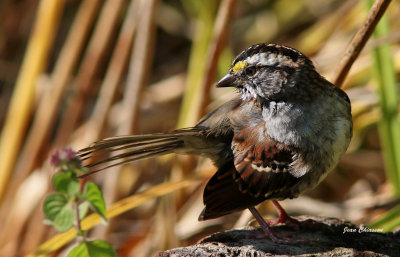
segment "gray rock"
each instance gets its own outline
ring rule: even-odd
[[[291,235],[293,239],[306,239],[309,243],[303,244],[286,245],[274,243],[268,238],[263,237],[261,228],[248,227],[216,233],[204,238],[194,245],[172,249],[156,254],[155,257],[176,257],[180,256],[191,257],[209,257],[213,256],[224,257],[253,257],[276,256],[400,256],[400,233],[381,233],[369,231],[362,226],[357,226],[348,222],[333,218],[311,217],[302,216],[296,218],[299,220],[307,220],[318,223],[314,226],[302,225],[296,228],[285,225],[274,226],[273,229],[280,235]]]

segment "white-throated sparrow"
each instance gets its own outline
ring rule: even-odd
[[[311,61],[297,50],[284,46],[272,44],[259,44],[247,48],[236,57],[228,73],[217,83],[217,87],[235,87],[239,93],[238,97],[224,104],[204,117],[196,126],[165,133],[114,137],[97,142],[79,152],[81,159],[86,160],[99,153],[120,151],[124,152],[90,163],[87,167],[100,169],[135,160],[173,152],[187,154],[202,155],[212,159],[218,170],[209,181],[204,190],[204,209],[198,220],[205,220],[215,218],[247,208],[253,213],[267,235],[276,242],[289,243],[290,239],[280,237],[272,231],[253,206],[265,200],[272,200],[279,213],[279,222],[287,222],[288,216],[276,201],[296,197],[301,193],[316,186],[337,163],[340,157],[346,150],[352,136],[352,122],[350,102],[346,94],[317,73]]]

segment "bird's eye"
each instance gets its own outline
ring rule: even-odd
[[[251,66],[247,68],[246,67],[245,74],[248,76],[254,76],[256,74],[257,70],[255,66]]]

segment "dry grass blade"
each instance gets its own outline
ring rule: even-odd
[[[369,13],[362,27],[358,31],[349,44],[345,52],[344,56],[341,60],[331,80],[333,84],[340,88],[342,85],[351,67],[363,48],[370,37],[380,19],[385,12],[391,0],[376,0]]]
[[[346,18],[357,5],[360,2],[357,0],[347,0],[336,9],[328,14],[322,15],[318,22],[314,24],[300,35],[299,36],[298,41],[297,48],[302,50],[306,55],[311,55],[320,51],[322,46],[328,43],[330,39],[337,29],[342,23],[346,23]]]
[[[37,17],[26,52],[24,59],[16,84],[13,96],[10,105],[5,123],[1,136],[0,145],[0,200],[2,198],[8,183],[9,177],[17,159],[19,149],[20,145],[23,140],[25,130],[30,118],[31,110],[35,94],[35,85],[37,78],[43,71],[46,66],[48,54],[49,54],[58,25],[59,19],[64,6],[65,1],[41,0],[37,14]]]
[[[151,0],[149,1],[143,1],[142,4],[141,15],[139,19],[137,35],[135,41],[129,67],[128,76],[125,90],[121,113],[124,116],[117,132],[120,135],[135,133],[138,121],[140,102],[140,98],[148,79],[150,66],[152,62],[154,48],[153,44],[154,38],[155,26],[154,22],[159,0]],[[107,201],[111,202],[115,201],[119,173],[118,170],[111,170],[105,174],[105,181],[103,191]]]
[[[107,209],[106,216],[109,220],[110,219],[130,210],[150,200],[170,193],[175,191],[192,185],[198,181],[194,179],[188,179],[183,181],[173,182],[166,182],[151,188],[145,191],[123,199],[115,203]],[[76,229],[72,229],[64,233],[57,235],[40,245],[35,252],[26,257],[33,257],[46,256],[51,253],[64,246],[72,240],[73,240],[76,235]],[[97,214],[93,214],[83,219],[81,225],[83,230],[88,230],[90,229],[101,221],[101,217]]]
[[[149,74],[149,69],[152,61],[154,48],[153,44],[154,42],[154,34],[155,30],[154,23],[156,13],[159,0],[144,1],[140,20],[138,26],[138,31],[132,55],[128,74],[127,85],[124,93],[123,108],[122,112],[125,114],[127,119],[123,119],[123,123],[119,130],[119,134],[127,134],[134,133],[136,130],[140,101],[139,102],[143,89],[147,82]]]
[[[93,80],[100,65],[107,46],[111,39],[112,32],[116,27],[121,8],[124,2],[123,0],[108,0],[103,6],[99,19],[95,27],[95,30],[91,39],[80,67],[78,75],[74,84],[74,93],[72,97],[68,102],[65,117],[62,122],[58,131],[55,145],[58,146],[66,144],[76,125],[76,123],[82,112],[85,102],[85,97],[88,93]]]
[[[2,206],[0,217],[1,217],[3,230],[7,236],[8,241],[12,239],[6,231],[11,230],[14,232],[17,238],[20,232],[16,232],[22,230],[15,225],[11,227],[10,224],[24,224],[26,220],[20,220],[15,216],[10,214],[11,205],[15,202],[15,196],[21,185],[34,167],[35,162],[43,152],[40,150],[46,143],[49,138],[50,132],[53,127],[68,81],[72,71],[75,66],[84,43],[89,29],[94,19],[99,1],[86,0],[81,5],[63,48],[55,65],[54,71],[51,77],[51,81],[44,93],[43,98],[39,103],[37,112],[33,121],[32,127],[30,131],[21,155],[21,159],[17,168],[15,175],[12,180],[4,202]]]
[[[16,175],[11,182],[10,189],[7,193],[6,202],[3,206],[2,210],[10,208],[4,206],[8,206],[13,200],[16,191],[24,180],[32,170],[39,155],[44,153],[40,150],[48,139],[61,103],[70,76],[72,71],[75,66],[84,43],[88,31],[93,21],[99,1],[86,0],[82,5],[77,15],[66,42],[61,52],[55,67],[54,72],[51,76],[51,83],[47,86],[49,87],[44,93],[43,98],[39,103],[38,109],[33,122],[32,127],[21,155],[22,159],[17,167]]]
[[[101,86],[100,92],[86,131],[86,139],[89,143],[99,139],[101,131],[104,127],[106,118],[109,110],[110,110],[117,88],[129,59],[130,53],[132,46],[134,36],[137,28],[139,11],[141,10],[141,0],[132,0],[128,10],[121,30],[106,74]]]
[[[196,30],[192,45],[187,75],[186,86],[183,98],[177,126],[179,128],[191,126],[197,122],[200,117],[200,106],[201,100],[200,98],[202,90],[202,81],[204,74],[207,54],[212,35],[213,28],[215,20],[215,12],[217,9],[218,5],[217,1],[195,1],[186,1],[185,3],[196,11]]]
[[[202,94],[200,110],[200,116],[204,116],[207,112],[206,108],[210,101],[210,92],[211,86],[215,80],[217,66],[220,55],[226,44],[229,35],[231,18],[235,9],[236,4],[236,0],[224,0],[220,5],[216,20],[214,27],[213,39],[210,45],[205,63],[205,75],[203,79],[201,89]]]
[[[50,81],[39,104],[32,127],[23,150],[21,164],[17,172],[20,180],[25,178],[29,172],[31,172],[38,157],[42,152],[40,151],[48,141],[56,119],[59,112],[59,108],[62,102],[69,80],[78,61],[89,31],[92,26],[94,19],[100,3],[99,0],[87,0],[82,2],[64,45],[57,60],[53,73],[51,74]]]

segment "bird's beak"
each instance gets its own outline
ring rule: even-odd
[[[237,87],[239,83],[238,84],[238,79],[233,76],[232,75],[228,73],[217,82],[216,87]]]

